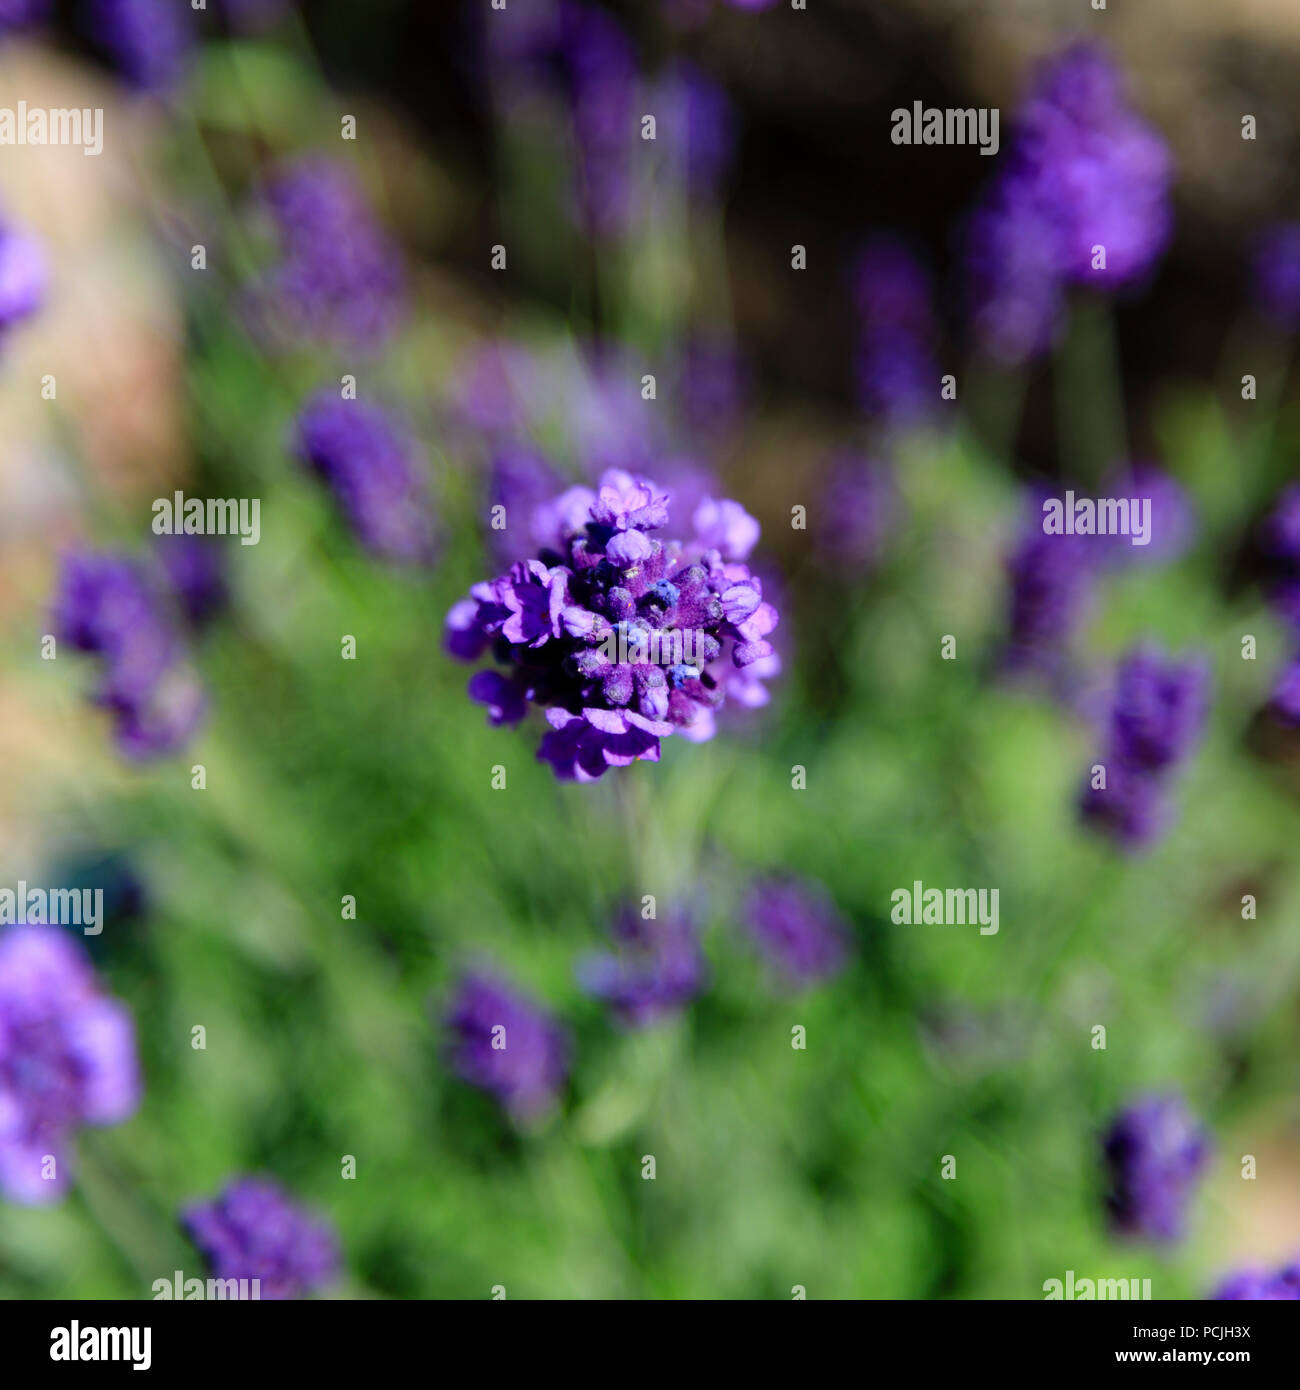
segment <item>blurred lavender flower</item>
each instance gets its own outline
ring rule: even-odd
[[[969,221],[966,237],[968,301],[977,338],[998,359],[1015,364],[1044,350],[1055,336],[1064,288],[1070,284],[1117,290],[1136,284],[1148,274],[1166,247],[1172,230],[1170,154],[1163,138],[1127,103],[1119,70],[1099,45],[1080,41],[1042,64],[1032,77],[1028,96],[1017,114],[1015,133],[1002,166]],[[1105,248],[1105,267],[1094,262],[1098,246]]]
[[[141,1085],[132,1017],[121,1003],[101,993],[84,950],[62,930],[52,926],[20,925],[0,931],[0,1194],[14,1202],[33,1206],[57,1200],[68,1189],[72,1139],[79,1126],[117,1124],[128,1118],[139,1104]]]
[[[1194,658],[1181,663],[1164,657],[1157,649],[1139,646],[1130,652],[1119,665],[1109,718],[1107,754],[1098,761],[1105,770],[1105,787],[1094,787],[1090,778],[1081,798],[1081,814],[1127,849],[1138,849],[1154,841],[1167,824],[1165,801],[1169,778],[1177,764],[1186,758],[1201,736],[1208,707],[1209,679],[1208,663]]]
[[[143,91],[160,94],[176,87],[185,75],[195,42],[192,7],[169,0],[90,0],[87,23],[91,37],[107,52],[116,67],[129,83]]]
[[[706,981],[707,967],[693,920],[683,911],[672,911],[661,920],[644,920],[637,910],[630,908],[618,914],[611,929],[618,951],[588,956],[579,963],[578,980],[589,994],[605,1002],[624,1025],[634,1028],[646,1027],[674,1014],[700,993]]]
[[[1003,669],[1011,674],[1055,683],[1065,671],[1071,641],[1086,612],[1093,587],[1093,564],[1085,541],[1074,535],[1045,533],[1043,522],[1043,504],[1048,494],[1033,488],[1027,496],[1021,532],[1007,563],[1010,580],[1009,632],[1002,658]]]
[[[380,408],[357,400],[344,400],[328,387],[309,399],[297,417],[294,453],[330,486],[342,511],[363,546],[375,556],[400,564],[426,564],[431,560],[434,546],[434,526],[426,482],[414,459],[412,447],[391,418]]]
[[[1257,309],[1283,333],[1293,333],[1300,325],[1300,222],[1273,225],[1258,238],[1253,257],[1253,295]]]
[[[734,111],[724,89],[712,78],[687,60],[678,60],[669,65],[659,80],[651,109],[657,113],[657,142],[667,147],[676,176],[692,198],[701,203],[714,202],[732,162],[736,143]]]
[[[214,1200],[189,1205],[181,1212],[181,1225],[208,1262],[215,1279],[259,1280],[261,1299],[295,1299],[328,1286],[337,1276],[340,1262],[337,1238],[329,1223],[301,1207],[276,1183],[266,1178],[242,1177],[232,1179]]]
[[[1275,682],[1270,701],[1269,709],[1284,723],[1300,726],[1300,656],[1296,656],[1285,666]]]
[[[1265,584],[1268,600],[1278,615],[1296,631],[1300,633],[1300,484],[1293,484],[1282,490],[1272,511],[1261,526],[1259,539],[1265,570]]]
[[[1272,1272],[1253,1270],[1239,1272],[1228,1277],[1210,1296],[1212,1300],[1281,1301],[1300,1301],[1300,1257],[1278,1271]]]
[[[46,259],[41,244],[35,238],[0,221],[0,342],[8,330],[37,311],[44,299],[47,285]]]
[[[519,1123],[537,1118],[552,1106],[568,1077],[569,1042],[563,1029],[539,1006],[503,982],[483,973],[470,973],[460,981],[446,1020],[451,1036],[449,1061],[463,1081],[491,1095]]]
[[[251,311],[264,336],[317,338],[360,350],[376,350],[390,337],[402,317],[405,275],[400,251],[375,218],[348,166],[325,157],[303,159],[281,171],[270,183],[263,196],[277,235],[281,258],[264,283],[255,289]]]
[[[1113,1226],[1122,1234],[1163,1241],[1179,1240],[1183,1232],[1186,1207],[1209,1159],[1211,1148],[1208,1134],[1176,1095],[1143,1097],[1118,1115],[1104,1137],[1102,1147],[1108,1183],[1107,1206]]]
[[[48,16],[52,0],[0,0],[0,39],[7,33],[39,23]]]
[[[229,599],[224,570],[223,554],[218,542],[207,536],[177,533],[159,536],[155,543],[155,554],[165,580],[187,622],[196,630],[205,627],[224,609]]]
[[[933,414],[939,401],[940,375],[932,347],[935,330],[930,277],[903,241],[883,233],[869,240],[858,253],[851,274],[853,299],[861,321],[854,365],[858,399],[864,413],[892,425],[911,426]]]
[[[201,720],[204,703],[202,690],[187,663],[185,650],[168,616],[167,605],[141,569],[128,559],[91,553],[74,553],[64,558],[51,618],[54,635],[75,649],[101,658],[102,680],[91,699],[114,715],[117,743],[125,756],[142,759],[173,752],[189,738]]]
[[[1128,536],[1112,535],[1105,538],[1103,558],[1108,565],[1123,566],[1139,563],[1157,564],[1170,562],[1184,553],[1193,542],[1197,524],[1193,505],[1185,489],[1174,478],[1154,464],[1140,461],[1109,477],[1100,490],[1103,497],[1147,500],[1150,505],[1150,538],[1147,546],[1134,546]]]
[[[810,880],[776,876],[757,879],[747,895],[742,922],[762,954],[789,987],[802,988],[832,978],[841,971],[848,953],[850,938],[849,929],[823,886]]]
[[[818,552],[836,569],[849,573],[859,573],[874,568],[879,559],[889,532],[896,520],[897,498],[893,482],[885,465],[851,450],[842,450],[831,459],[821,498],[821,514],[825,519],[818,528]]]
[[[733,430],[747,408],[751,389],[751,378],[748,365],[730,335],[719,330],[701,330],[687,340],[675,371],[674,390],[682,421],[691,436],[713,441]]]
[[[614,469],[603,474],[598,491],[574,487],[558,498],[552,511],[535,513],[535,526],[544,515],[555,534],[537,559],[520,560],[506,573],[474,587],[447,615],[446,646],[451,655],[472,660],[490,645],[509,672],[481,671],[470,681],[469,695],[487,706],[491,723],[517,724],[531,703],[544,708],[550,728],[537,753],[562,780],[589,781],[638,760],[659,761],[661,739],[675,733],[694,742],[713,737],[715,711],[725,703],[726,664],[740,671],[774,654],[767,638],[778,622],[777,610],[763,599],[761,581],[740,560],[726,561],[720,548],[746,553],[757,537],[757,524],[736,503],[706,499],[695,514],[707,542],[660,541],[650,534],[669,523],[670,494],[645,478]]]
[[[504,566],[522,548],[546,546],[552,527],[546,505],[560,490],[561,480],[546,458],[538,450],[522,445],[504,445],[493,453],[489,470],[488,502],[493,514],[488,535],[495,562]]]

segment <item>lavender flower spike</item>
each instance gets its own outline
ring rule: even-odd
[[[19,1204],[36,1205],[55,1201],[66,1192],[70,1179],[71,1145],[78,1127],[117,1124],[128,1118],[139,1104],[141,1083],[132,1019],[123,1004],[101,993],[85,951],[64,931],[51,926],[19,925],[0,932],[0,1195]]]
[[[449,1053],[450,1065],[465,1082],[493,1096],[515,1121],[525,1123],[538,1117],[551,1107],[567,1079],[569,1045],[564,1031],[539,1006],[498,979],[483,973],[470,973],[461,980],[449,1010],[447,1024],[451,1039]]]
[[[1120,1233],[1161,1241],[1180,1239],[1185,1225],[1186,1207],[1210,1157],[1209,1136],[1193,1117],[1179,1097],[1171,1095],[1143,1097],[1118,1115],[1103,1139],[1103,1155],[1108,1179],[1107,1204],[1112,1223]]]
[[[191,1204],[181,1212],[181,1224],[204,1256],[217,1279],[259,1281],[261,1299],[296,1299],[328,1286],[337,1277],[339,1262],[338,1240],[328,1223],[300,1207],[275,1181],[244,1176],[230,1181],[221,1193],[211,1201]]]
[[[612,929],[618,952],[591,956],[580,962],[577,977],[587,992],[607,1003],[617,1019],[629,1028],[645,1027],[673,1015],[701,991],[708,971],[693,920],[683,911],[670,912],[661,920],[645,920],[635,909],[628,909],[619,914]]]
[[[744,907],[744,924],[760,952],[790,987],[801,988],[832,978],[841,971],[849,950],[849,929],[824,888],[818,883],[787,876],[758,879],[752,886]]]

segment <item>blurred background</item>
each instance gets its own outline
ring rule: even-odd
[[[1259,278],[1259,238],[1300,215],[1300,10],[1283,0],[1158,0],[1096,12],[1073,0],[819,0],[809,9],[688,0],[567,7],[559,39],[541,3],[209,3],[206,10],[57,4],[0,27],[0,105],[104,108],[103,155],[66,147],[0,147],[0,221],[37,237],[47,264],[41,307],[0,328],[0,882],[103,887],[109,922],[84,948],[136,1022],[144,1098],[125,1124],[80,1131],[72,1191],[47,1207],[0,1200],[0,1297],[148,1297],[153,1280],[202,1268],[176,1212],[241,1172],[269,1174],[337,1229],[343,1264],[329,1295],[363,1297],[765,1298],[1038,1298],[1051,1277],[1151,1277],[1157,1297],[1202,1297],[1233,1268],[1280,1265],[1300,1253],[1300,739],[1275,686],[1298,649],[1267,537],[1300,444],[1292,324]],[[662,759],[575,786],[535,759],[538,727],[490,728],[444,645],[444,615],[469,587],[529,552],[489,509],[523,507],[612,466],[635,467],[687,494],[734,497],[764,528],[751,562],[782,612],[769,705],[727,709],[712,742],[666,739]],[[1017,114],[1044,66],[1080,37],[1104,42],[1131,115],[1168,153],[1152,251],[1114,290],[1067,287],[1044,340],[1018,353],[991,349],[971,298],[971,217],[1017,158]],[[261,543],[213,542],[220,594],[202,624],[175,621],[206,704],[201,723],[154,758],[126,757],[109,713],[92,705],[93,662],[66,642],[41,659],[66,557],[95,550],[155,564],[152,503],[182,488],[188,496],[261,498]],[[1141,641],[1209,662],[1209,716],[1168,791],[1162,832],[1136,844],[1083,823],[1079,807],[1117,661]],[[386,554],[292,445],[303,402],[347,376],[398,424],[433,536],[434,558]],[[511,982],[568,1030],[572,1069],[546,1113],[519,1123],[449,1064],[445,1012],[463,971],[482,966]],[[1108,1225],[1100,1136],[1134,1095],[1177,1092],[1213,1140],[1178,1241],[1126,1240]],[[1086,596],[1032,569],[1022,537],[1033,488],[1096,490],[1140,462],[1169,484],[1180,543],[1086,570]],[[645,893],[692,915],[709,965],[695,998],[631,1028],[583,986],[580,964]],[[791,874],[835,914],[850,942],[843,967],[797,989],[753,939],[752,884]],[[893,924],[890,893],[914,882],[999,888],[1000,932]],[[1002,151],[893,145],[890,112],[913,104],[1001,109]],[[336,164],[355,196],[285,208],[282,179],[306,160]],[[915,269],[921,328],[902,346],[881,306]],[[903,254],[873,273],[870,246]]]

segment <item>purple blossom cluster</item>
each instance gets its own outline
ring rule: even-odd
[[[933,348],[936,326],[933,310],[933,289],[930,276],[904,242],[884,233],[871,239],[860,249],[853,266],[851,291],[860,326],[854,364],[858,401],[865,415],[899,428],[917,425],[933,415],[940,397],[940,375]]]
[[[1097,775],[1090,775],[1081,799],[1082,816],[1125,849],[1145,848],[1163,832],[1169,820],[1169,784],[1177,765],[1187,757],[1201,737],[1208,707],[1209,685],[1208,663],[1199,657],[1178,662],[1147,646],[1136,647],[1119,664],[1108,724],[1108,748],[1099,763],[1104,772],[1104,786]]]
[[[587,992],[607,1005],[617,1020],[628,1028],[642,1028],[672,1016],[699,994],[707,981],[707,966],[693,918],[684,910],[671,911],[661,919],[647,919],[630,907],[617,915],[611,928],[616,950],[585,957],[578,965],[578,980]]]
[[[603,475],[597,490],[575,485],[550,501],[543,514],[548,538],[536,558],[517,561],[507,573],[475,586],[447,615],[446,646],[451,655],[471,662],[490,649],[506,671],[480,671],[469,683],[470,696],[487,706],[493,724],[517,724],[532,703],[542,707],[549,726],[537,754],[563,780],[591,781],[638,760],[659,761],[661,739],[674,734],[697,742],[715,733],[715,715],[733,691],[749,704],[758,703],[746,670],[775,655],[768,638],[778,621],[777,611],[763,598],[762,583],[744,563],[758,536],[757,522],[735,501],[707,499],[694,512],[694,536],[686,542],[655,537],[669,522],[671,495],[643,477],[612,469]]]
[[[118,747],[127,758],[146,759],[175,751],[192,735],[202,718],[205,700],[166,595],[146,568],[125,557],[89,552],[70,553],[62,563],[51,619],[55,638],[77,650],[99,658],[102,676],[91,700],[111,713]]]
[[[1211,1296],[1211,1300],[1262,1301],[1300,1301],[1300,1257],[1277,1270],[1269,1271],[1254,1269],[1238,1272],[1225,1279]]]
[[[1254,249],[1252,265],[1252,290],[1256,309],[1281,332],[1291,335],[1300,327],[1300,222],[1285,222],[1269,227],[1259,237]]]
[[[142,91],[157,94],[165,93],[177,86],[187,71],[195,43],[192,9],[188,4],[176,4],[169,0],[90,0],[87,24],[91,38],[104,49],[117,69],[128,82]]]
[[[350,168],[325,156],[302,159],[280,171],[268,184],[263,197],[278,242],[279,260],[255,290],[252,306],[253,320],[266,339],[316,340],[358,350],[377,350],[392,335],[402,319],[406,278],[400,250],[376,219]]]
[[[492,1096],[517,1123],[528,1124],[550,1109],[568,1077],[569,1066],[569,1040],[560,1025],[535,1002],[494,976],[478,970],[463,976],[447,1011],[446,1025],[449,1036],[449,1064],[462,1080]]]
[[[791,876],[768,876],[755,881],[746,898],[742,921],[757,949],[787,987],[799,990],[834,977],[843,968],[849,953],[851,937],[846,923],[826,890],[817,882]]]
[[[17,229],[0,218],[0,343],[11,328],[33,315],[40,307],[45,297],[48,277],[45,255],[40,242],[27,232]]]
[[[181,1211],[181,1225],[208,1262],[212,1275],[219,1280],[259,1280],[261,1299],[296,1299],[327,1287],[336,1278],[340,1262],[337,1238],[327,1222],[301,1207],[277,1183],[265,1178],[241,1177],[231,1180],[217,1197],[210,1201],[191,1204]]]
[[[71,1145],[78,1127],[118,1124],[128,1118],[138,1106],[141,1089],[133,1023],[124,1005],[102,993],[84,950],[64,931],[53,926],[19,925],[0,931],[0,1192],[10,1201],[32,1205],[53,1202],[65,1193],[70,1179]]]
[[[1015,133],[1000,169],[969,220],[965,240],[968,298],[976,337],[993,357],[1013,365],[1047,350],[1056,336],[1067,290],[1073,285],[1114,291],[1137,284],[1150,272],[1169,240],[1172,226],[1170,153],[1162,137],[1128,104],[1120,71],[1099,46],[1081,41],[1044,63],[1034,74],[1027,98],[1017,114]]]
[[[1187,1206],[1212,1154],[1209,1135],[1190,1113],[1181,1098],[1172,1094],[1143,1097],[1117,1115],[1101,1142],[1107,1181],[1107,1207],[1112,1224],[1120,1234],[1158,1241],[1178,1240],[1184,1232]]]
[[[391,417],[379,407],[355,400],[345,400],[327,388],[310,399],[298,415],[293,449],[298,458],[328,485],[347,521],[364,547],[373,555],[397,564],[421,565],[430,562],[434,553],[435,529],[427,482],[416,462],[413,445]]]

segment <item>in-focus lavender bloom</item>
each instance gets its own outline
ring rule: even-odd
[[[87,23],[91,36],[108,54],[125,79],[140,90],[153,93],[163,93],[177,86],[186,72],[194,44],[193,13],[189,4],[177,4],[170,0],[90,0]]]
[[[1300,1301],[1300,1257],[1277,1271],[1250,1270],[1239,1272],[1228,1277],[1210,1296],[1212,1300],[1263,1301]]]
[[[1052,682],[1059,680],[1066,667],[1070,643],[1086,613],[1094,582],[1093,566],[1086,540],[1074,535],[1045,533],[1042,504],[1047,495],[1036,489],[1031,491],[1026,501],[1021,532],[1007,562],[1010,584],[1008,636],[1001,663],[1008,674]]]
[[[854,367],[859,404],[867,415],[901,427],[916,424],[933,414],[940,397],[940,373],[931,347],[935,331],[930,277],[904,242],[884,233],[869,240],[857,255],[851,275],[853,297],[860,321]]]
[[[1143,1097],[1118,1114],[1103,1139],[1102,1148],[1107,1180],[1107,1207],[1114,1228],[1122,1234],[1163,1241],[1179,1240],[1184,1230],[1187,1204],[1210,1159],[1210,1137],[1176,1094]]]
[[[1170,154],[1162,137],[1127,103],[1119,70],[1098,45],[1080,41],[1041,65],[1033,76],[1027,98],[1017,114],[1014,136],[1001,167],[968,223],[966,242],[968,301],[976,334],[988,351],[1005,362],[1016,363],[1045,350],[1055,336],[1064,289],[1071,284],[1115,291],[1138,283],[1149,273],[1168,243],[1172,227]]]
[[[671,911],[663,919],[644,920],[635,909],[626,909],[616,917],[612,931],[617,951],[593,955],[579,962],[578,979],[587,992],[606,1003],[622,1024],[633,1028],[646,1027],[674,1014],[701,992],[706,979],[707,967],[693,920],[684,911]]]
[[[831,978],[841,971],[849,951],[850,931],[824,887],[810,880],[775,876],[759,879],[752,885],[743,909],[743,924],[765,959],[788,986],[800,989]]]
[[[6,34],[41,22],[48,16],[50,9],[50,0],[0,0],[0,39]]]
[[[675,733],[696,742],[713,736],[715,712],[725,703],[726,669],[742,670],[774,654],[767,639],[779,620],[774,606],[763,599],[762,583],[741,560],[725,560],[719,546],[749,550],[758,527],[736,503],[707,501],[695,513],[711,542],[661,540],[652,535],[669,524],[670,494],[643,477],[612,469],[602,476],[598,490],[572,488],[556,501],[553,544],[494,579],[476,585],[448,616],[446,648],[457,657],[490,647],[507,671],[480,671],[469,684],[470,696],[487,706],[492,723],[517,723],[531,703],[542,707],[550,727],[537,753],[562,780],[589,781],[638,760],[659,761],[661,739]]]
[[[425,564],[433,557],[434,527],[426,482],[416,463],[411,444],[384,410],[365,402],[343,399],[327,388],[310,399],[298,416],[294,452],[329,485],[346,519],[365,548],[380,558],[402,564]]]
[[[468,973],[460,982],[447,1015],[450,1065],[465,1082],[492,1095],[517,1122],[527,1122],[550,1110],[566,1081],[569,1068],[569,1041],[563,1029],[542,1008],[504,982],[484,973]]]
[[[75,552],[64,559],[53,608],[52,628],[59,641],[101,659],[101,679],[92,701],[113,713],[118,748],[128,757],[143,759],[166,754],[179,748],[197,728],[204,710],[203,692],[187,662],[186,651],[167,612],[168,606],[144,571],[130,560],[110,555]]]
[[[165,581],[186,621],[196,629],[204,628],[226,607],[229,597],[224,570],[223,553],[218,543],[211,537],[178,533],[159,536],[155,544],[155,553]]]
[[[68,1189],[74,1134],[79,1127],[117,1124],[128,1118],[139,1104],[141,1085],[132,1017],[122,1004],[102,993],[82,947],[58,927],[20,924],[0,932],[0,1195],[20,1204],[35,1205],[55,1201]]]
[[[1100,493],[1102,497],[1134,499],[1150,504],[1150,542],[1143,546],[1133,545],[1129,536],[1108,535],[1104,549],[1104,562],[1110,565],[1121,566],[1138,563],[1167,563],[1177,558],[1190,547],[1196,532],[1196,515],[1191,501],[1185,489],[1165,471],[1151,463],[1137,462],[1127,469],[1112,475],[1102,485]]]
[[[187,1205],[180,1217],[182,1227],[206,1259],[216,1279],[259,1280],[261,1299],[296,1299],[329,1286],[338,1275],[340,1260],[337,1238],[329,1223],[295,1202],[276,1182],[265,1178],[243,1177],[232,1179],[214,1200]]]
[[[400,250],[379,224],[348,166],[323,157],[303,159],[278,173],[264,194],[282,258],[254,295],[253,314],[264,335],[322,339],[360,350],[376,350],[390,337],[402,318],[405,274]]]
[[[897,515],[897,494],[886,465],[852,450],[842,450],[831,461],[821,497],[820,522],[817,528],[818,551],[834,569],[850,573],[867,571],[876,565]]]
[[[1259,237],[1253,256],[1253,298],[1260,313],[1284,333],[1293,333],[1300,325],[1300,222],[1276,224]]]
[[[1108,721],[1106,754],[1097,761],[1105,771],[1105,786],[1094,786],[1090,775],[1079,806],[1083,817],[1126,849],[1137,850],[1157,839],[1169,822],[1167,803],[1169,783],[1176,766],[1187,757],[1201,737],[1208,709],[1209,679],[1208,663],[1196,657],[1179,663],[1150,647],[1138,646],[1119,665]]]
[[[13,228],[0,221],[0,341],[9,329],[35,313],[44,300],[47,283],[46,259],[40,242],[27,233]]]

